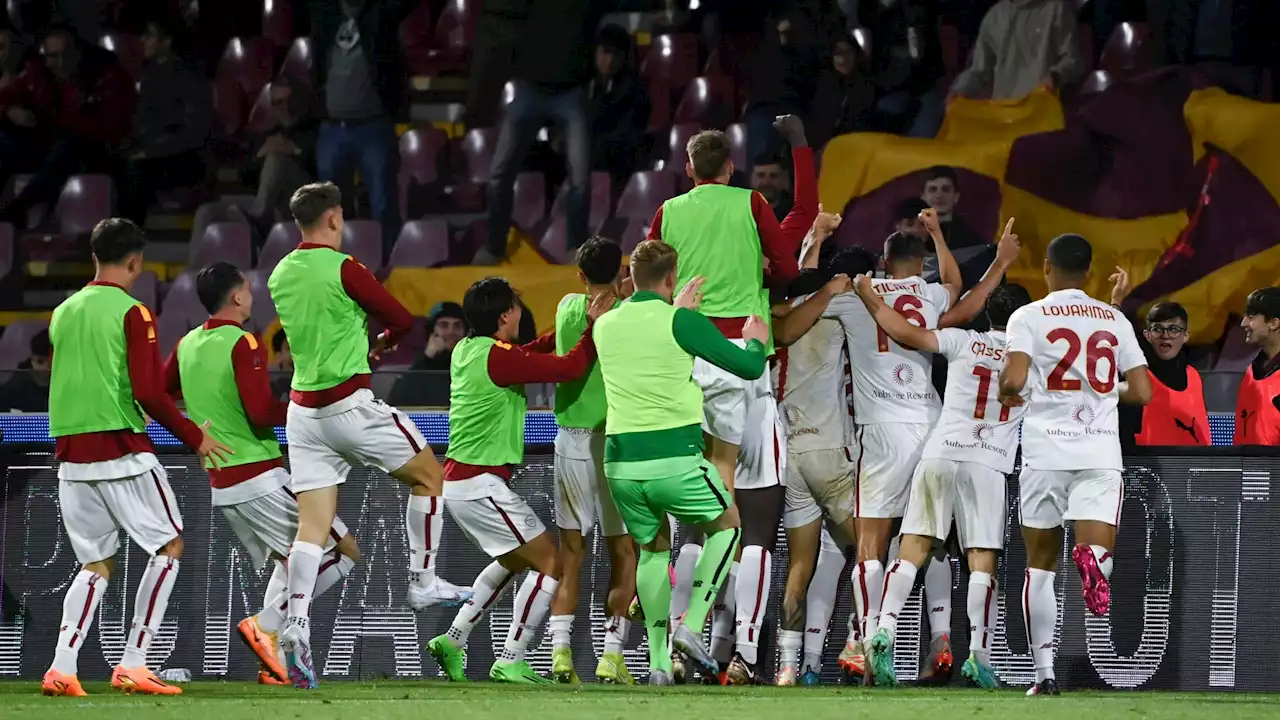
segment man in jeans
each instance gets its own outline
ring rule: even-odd
[[[488,234],[485,246],[478,251],[472,264],[493,266],[505,256],[513,202],[513,185],[529,146],[545,123],[552,120],[564,134],[569,188],[566,200],[567,244],[570,250],[576,249],[587,238],[590,188],[590,135],[583,86],[591,78],[593,32],[601,13],[590,0],[541,0],[534,2],[503,3],[504,20],[518,27],[518,31],[504,36],[516,38],[511,49],[514,98],[507,105],[492,163],[488,191]]]
[[[310,7],[314,61],[326,119],[320,129],[315,152],[319,180],[337,183],[346,197],[353,197],[354,172],[357,168],[368,192],[373,218],[381,224],[384,257],[388,255],[400,231],[401,219],[397,202],[398,142],[394,125],[404,94],[405,71],[401,60],[397,34],[399,25],[417,3],[410,0],[312,0]]]

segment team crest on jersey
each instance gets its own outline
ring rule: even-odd
[[[1088,403],[1080,403],[1072,407],[1070,415],[1073,421],[1080,425],[1087,426],[1091,425],[1095,417],[1094,409]]]
[[[984,423],[979,423],[973,428],[972,433],[973,438],[981,442],[987,442],[991,440],[994,430],[994,429],[991,425]]]
[[[914,378],[914,369],[909,365],[904,363],[896,366],[893,371],[893,379],[896,384],[903,386],[910,384]]]

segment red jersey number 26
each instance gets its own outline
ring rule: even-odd
[[[927,324],[926,319],[919,311],[923,306],[923,302],[919,297],[911,295],[902,295],[894,302],[893,309],[901,315],[909,322],[921,328],[925,328]],[[890,352],[890,339],[883,329],[877,326],[877,339],[878,353]]]
[[[1085,376],[1091,388],[1099,394],[1105,394],[1114,389],[1116,382],[1116,360],[1115,349],[1118,345],[1118,340],[1115,335],[1108,331],[1097,331],[1092,333],[1084,344],[1084,349],[1086,361]],[[1081,341],[1078,334],[1068,328],[1057,328],[1047,334],[1046,339],[1053,344],[1065,343],[1066,349],[1064,354],[1048,377],[1046,383],[1047,391],[1078,391],[1082,389],[1082,382],[1078,379],[1066,377],[1067,373],[1073,366],[1081,351]],[[1107,362],[1105,376],[1099,376],[1098,366],[1100,359]]]

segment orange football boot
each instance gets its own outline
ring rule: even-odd
[[[52,697],[56,696],[83,697],[87,695],[75,675],[64,675],[50,668],[43,677],[41,689],[42,695]]]
[[[111,686],[127,694],[138,693],[152,695],[182,695],[182,689],[176,686],[165,683],[158,678],[147,667],[135,668],[127,668],[117,665],[112,674]]]
[[[289,684],[288,672],[280,660],[277,652],[278,642],[276,634],[262,630],[257,621],[256,615],[241,620],[237,627],[238,633],[242,640],[258,659],[263,668],[282,684]]]

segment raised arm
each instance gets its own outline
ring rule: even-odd
[[[784,346],[792,344],[807,332],[823,316],[833,296],[849,291],[851,287],[849,278],[845,275],[838,275],[797,306],[782,305],[778,312],[773,313],[773,330],[775,342]]]
[[[936,210],[927,207],[919,216],[934,242],[938,261],[940,282],[947,290],[950,296],[948,307],[954,307],[963,287],[963,278],[958,264],[948,246],[945,239]]]
[[[1012,232],[1014,219],[1010,218],[1007,223],[997,249],[996,257],[979,282],[961,297],[959,301],[940,318],[938,328],[945,328],[958,326],[966,324],[981,313],[989,296],[999,285],[1001,280],[1020,252],[1020,244],[1017,235]]]
[[[893,340],[903,346],[929,352],[938,352],[939,347],[935,332],[909,323],[902,315],[886,304],[873,288],[870,275],[862,275],[855,279],[854,285],[858,296],[866,306],[875,321]]]
[[[672,330],[676,341],[685,352],[703,359],[724,370],[744,379],[753,380],[762,376],[766,366],[764,343],[757,339],[749,339],[744,349],[726,339],[708,318],[695,311],[684,308],[677,308],[673,320]],[[747,333],[744,327],[744,338]]]

